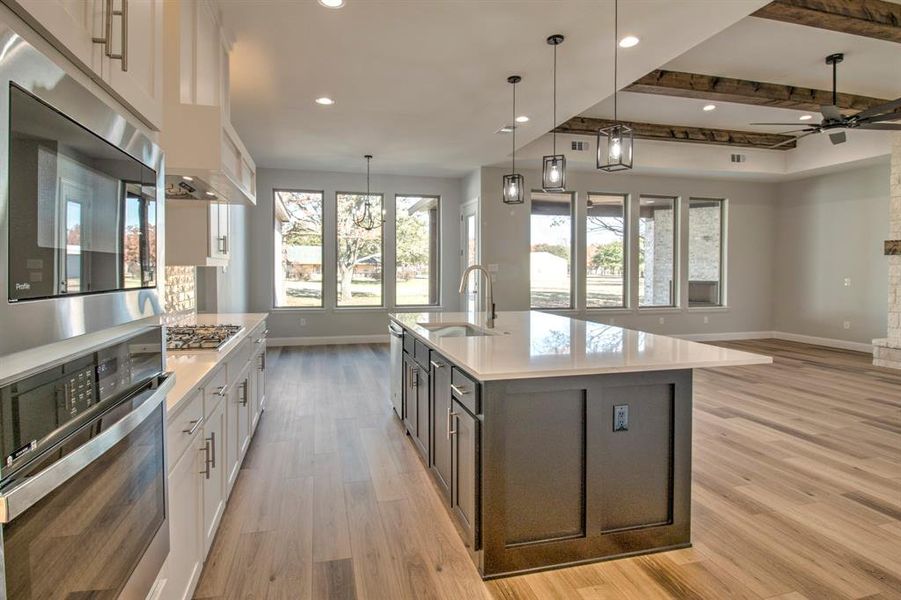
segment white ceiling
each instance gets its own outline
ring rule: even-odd
[[[551,33],[563,33],[567,39],[559,49],[558,121],[582,112],[612,94],[613,1],[463,0],[433,1],[386,0],[348,0],[344,8],[329,11],[312,0],[253,1],[219,0],[224,22],[236,39],[231,60],[232,119],[259,167],[347,171],[361,170],[363,153],[374,153],[373,172],[424,175],[461,175],[476,167],[501,161],[510,150],[510,136],[493,133],[511,119],[509,74],[518,73],[525,79],[518,89],[518,112],[532,116],[532,122],[518,130],[517,143],[522,146],[551,128],[551,50],[544,40]],[[713,3],[708,0],[620,0],[620,34],[633,33],[643,40],[637,47],[620,52],[620,81],[631,81],[668,62],[765,4],[767,0],[733,0]],[[333,107],[319,107],[312,100],[325,94],[337,100]]]

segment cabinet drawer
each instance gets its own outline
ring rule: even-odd
[[[227,387],[226,370],[224,366],[220,366],[205,386],[203,390],[204,392],[204,418],[209,416],[227,393]]]
[[[417,362],[427,370],[429,369],[430,349],[429,347],[418,340],[415,340],[415,348],[414,357]]]
[[[252,353],[256,353],[265,348],[268,332],[265,321],[254,328],[249,337],[251,340],[251,344],[253,347],[251,350]]]
[[[415,351],[415,339],[413,335],[408,332],[409,331],[404,330],[403,337],[403,347],[404,351],[411,355],[413,355]]]
[[[239,343],[238,347],[230,354],[226,367],[228,381],[230,385],[234,385],[237,381],[238,377],[242,374],[250,358],[255,345],[249,336]]]
[[[167,426],[167,458],[170,472],[191,443],[200,433],[204,416],[203,403],[203,394],[198,389],[179,412],[169,418]]]
[[[462,405],[474,415],[480,414],[480,388],[479,384],[455,366],[452,370],[451,387],[453,396]]]

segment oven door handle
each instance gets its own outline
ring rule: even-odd
[[[109,428],[44,470],[27,479],[4,494],[0,496],[0,523],[8,523],[23,513],[130,434],[162,403],[175,383],[175,375],[167,374],[156,388],[141,393],[133,402],[141,396],[145,396],[133,410]]]

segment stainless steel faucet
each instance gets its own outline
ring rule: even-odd
[[[466,292],[468,277],[471,272],[476,270],[484,273],[487,284],[487,303],[488,301],[486,326],[489,328],[494,328],[494,322],[496,317],[495,306],[493,295],[492,281],[489,271],[481,265],[473,264],[466,268],[462,275],[458,293],[462,294]]]

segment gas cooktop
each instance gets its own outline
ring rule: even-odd
[[[218,350],[232,337],[242,330],[243,326],[231,325],[215,325],[211,326],[172,326],[167,328],[167,350],[174,351]]]

